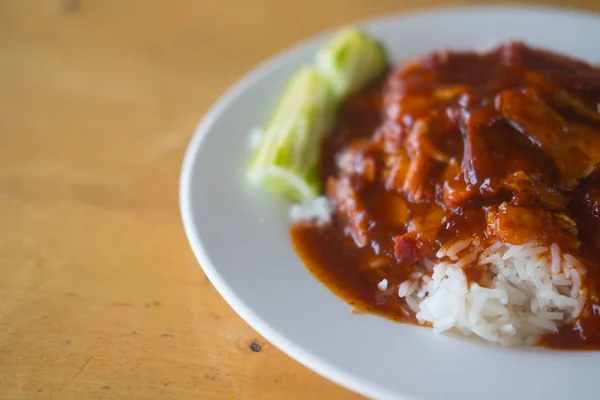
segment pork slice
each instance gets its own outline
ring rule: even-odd
[[[360,199],[354,187],[350,176],[344,176],[338,179],[329,178],[327,182],[327,196],[335,201],[338,214],[345,222],[345,231],[354,241],[357,247],[362,248],[366,246],[369,238],[368,233],[368,226],[371,219],[363,203]]]
[[[565,214],[552,212],[536,207],[532,208],[519,206],[505,202],[496,207],[488,207],[486,214],[486,235],[495,237],[501,241],[515,245],[522,245],[531,241],[537,241],[547,245],[557,242],[565,249],[577,250],[580,245],[577,235],[578,233],[576,223]]]
[[[525,90],[506,90],[500,93],[496,99],[496,107],[510,125],[529,139],[532,144],[542,149],[554,162],[562,177],[561,183],[567,187],[573,187],[583,178],[590,174],[600,161],[600,132],[592,128],[568,122],[563,119],[547,105],[534,89],[529,88]]]

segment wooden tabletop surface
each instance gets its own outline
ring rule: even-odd
[[[0,399],[238,399],[356,399],[361,398],[306,369],[261,338],[233,312],[206,279],[193,256],[182,229],[178,207],[178,176],[184,150],[198,121],[221,92],[261,60],[307,36],[342,23],[387,12],[458,3],[453,1],[355,0],[280,1],[274,0],[94,0],[0,0]],[[599,11],[600,3],[594,0],[548,2]],[[259,344],[261,351],[252,351],[252,343]]]

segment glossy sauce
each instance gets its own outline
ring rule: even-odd
[[[596,293],[600,283],[597,271],[600,254],[600,172],[595,172],[600,155],[600,74],[587,65],[553,54],[530,49],[513,42],[487,54],[441,52],[393,70],[383,81],[348,99],[342,107],[335,127],[323,143],[320,159],[320,175],[326,194],[338,203],[332,224],[321,227],[304,223],[293,225],[291,235],[295,249],[309,269],[324,283],[359,311],[379,314],[397,321],[416,323],[414,314],[393,288],[416,272],[429,273],[423,265],[423,259],[433,259],[444,242],[476,237],[484,247],[493,238],[517,245],[533,240],[543,245],[558,243],[563,250],[583,260],[588,271],[585,281],[588,299],[579,319],[560,328],[559,334],[545,336],[540,344],[548,347],[570,349],[600,349],[600,308]],[[480,267],[467,265],[465,272],[470,281],[486,285]],[[376,285],[387,278],[389,290],[380,291]],[[555,136],[560,136],[561,146],[554,145]]]

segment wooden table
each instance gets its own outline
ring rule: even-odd
[[[220,93],[258,62],[304,37],[342,23],[390,11],[454,3],[450,1],[347,0],[289,1],[263,0],[134,1],[116,0],[0,0],[0,398],[5,399],[205,399],[351,399],[360,398],[298,364],[260,337],[233,312],[205,278],[191,252],[181,226],[178,208],[178,176],[183,153],[198,120]],[[596,0],[569,1],[570,6],[600,10]],[[253,341],[263,350],[251,351]]]

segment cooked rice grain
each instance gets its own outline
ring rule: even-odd
[[[576,318],[586,301],[581,279],[583,267],[575,257],[569,254],[562,254],[558,245],[553,244],[548,248],[540,246],[533,242],[519,246],[496,242],[483,250],[470,239],[467,243],[463,240],[444,245],[436,255],[443,259],[434,265],[432,276],[426,275],[403,282],[399,286],[398,295],[403,298],[410,309],[414,311],[419,322],[431,324],[435,332],[439,333],[455,329],[467,335],[474,334],[486,340],[505,346],[527,345],[536,343],[541,335],[557,332],[559,326]],[[491,283],[487,288],[475,283],[469,284],[463,268],[474,263],[484,270],[484,279]]]

